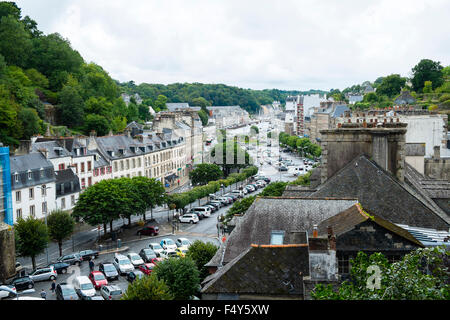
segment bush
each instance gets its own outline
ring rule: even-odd
[[[160,280],[153,274],[148,275],[140,279],[136,279],[133,283],[129,285],[127,289],[122,298],[122,300],[138,300],[142,301],[155,300],[173,300],[173,296],[164,280]]]

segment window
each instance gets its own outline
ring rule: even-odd
[[[104,175],[105,173],[105,168],[103,167],[100,169],[101,175]]]
[[[32,205],[30,207],[30,216],[34,218],[35,216],[35,207],[36,206]]]
[[[71,197],[71,205],[74,206],[75,204],[75,197],[73,194]]]
[[[44,170],[42,167],[40,170],[40,177],[43,178],[44,176]]]
[[[85,189],[85,178],[83,178],[81,179],[82,189]]]
[[[20,202],[21,200],[21,191],[16,191],[16,202]]]
[[[76,173],[78,173],[78,164],[76,163],[74,164]]]
[[[22,218],[22,209],[17,209],[16,212],[16,218],[17,220]]]
[[[94,172],[94,176],[98,176],[99,174],[99,169],[95,169]]]
[[[58,169],[60,170],[64,170],[65,169],[65,165],[63,164],[59,164]]]
[[[34,188],[30,188],[29,191],[29,198],[30,200],[34,198]]]
[[[120,165],[120,170],[123,171],[124,169],[124,165],[123,160],[121,160]]]
[[[130,167],[129,159],[127,159],[126,162],[126,169],[128,170]]]
[[[15,182],[18,182],[19,180],[19,175],[17,174],[14,175]]]
[[[42,185],[41,188],[41,194],[42,196],[46,196],[46,192],[47,188],[46,185]]]
[[[60,186],[60,193],[63,194],[64,194],[65,190],[65,185],[66,184],[62,183],[58,186]]]
[[[43,202],[42,205],[42,211],[43,213],[47,213],[47,202]]]
[[[65,198],[61,198],[61,208],[64,209],[65,209]]]
[[[117,172],[118,170],[118,166],[117,162],[114,162],[114,172]]]
[[[271,237],[270,244],[273,245],[282,245],[284,241],[284,236],[285,232],[283,231],[272,231],[271,233]]]
[[[339,274],[349,274],[350,270],[350,260],[353,258],[350,256],[345,254],[341,254],[343,255],[338,256],[338,270]]]
[[[87,164],[88,172],[90,172],[92,170],[91,165],[91,161],[88,161]]]
[[[135,168],[136,164],[136,162],[134,158],[132,160],[132,168]]]
[[[91,186],[92,184],[92,178],[90,177],[88,177],[88,186]]]
[[[80,165],[81,165],[81,173],[84,173],[85,171],[85,165],[83,161]]]
[[[30,171],[28,171],[28,179],[32,179],[32,172]]]
[[[138,167],[141,167],[141,160],[142,159],[138,158],[137,163],[138,163]]]

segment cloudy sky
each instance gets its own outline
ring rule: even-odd
[[[22,16],[28,15],[38,23],[38,27],[46,34],[56,32],[69,39],[74,49],[78,50],[85,60],[100,64],[116,80],[166,84],[180,82],[222,83],[247,88],[259,89],[270,88],[301,90],[343,88],[394,73],[409,77],[412,67],[424,58],[440,61],[443,66],[450,64],[450,0],[376,0],[313,0],[255,0],[52,0],[17,0],[17,5],[22,8]]]

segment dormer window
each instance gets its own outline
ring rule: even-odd
[[[19,180],[19,176],[17,172],[14,174],[14,178],[15,182],[18,182]]]
[[[284,241],[284,236],[285,232],[283,231],[277,230],[271,232],[271,237],[270,244],[273,245],[283,245]]]
[[[32,178],[32,173],[29,169],[28,174],[28,179],[31,180]]]
[[[42,168],[40,168],[40,176],[41,178],[44,177],[44,169]]]
[[[145,147],[139,147],[142,152],[145,152]]]

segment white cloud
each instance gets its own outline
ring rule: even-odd
[[[58,32],[71,41],[72,45],[88,61],[93,61],[101,65],[115,78],[122,81],[157,83],[189,82],[220,83],[252,88],[313,89],[342,88],[393,73],[399,73],[406,77],[413,66],[423,58],[430,58],[448,66],[450,58],[450,32],[447,20],[450,13],[450,3],[446,1],[331,1],[228,1],[199,0],[195,1],[115,1],[97,0],[59,1],[46,0],[38,1],[18,1],[24,15],[30,15],[45,33]]]

